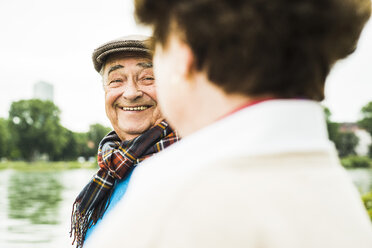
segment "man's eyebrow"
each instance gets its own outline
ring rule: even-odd
[[[136,64],[138,65],[136,66],[139,66],[145,69],[150,68],[154,67],[153,66],[152,62],[141,62]]]
[[[123,66],[119,64],[120,65],[116,65],[111,67],[110,68],[108,72],[108,75],[112,72],[118,69],[124,68],[124,66]]]

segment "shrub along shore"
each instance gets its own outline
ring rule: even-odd
[[[346,168],[348,169],[355,168],[371,168],[372,170],[372,159],[366,156],[365,156],[349,155],[351,156],[344,157],[340,159],[341,164]]]
[[[49,171],[58,170],[75,169],[86,168],[91,169],[98,168],[96,162],[85,162],[71,161],[49,162],[40,161],[36,162],[13,161],[8,161],[6,162],[0,162],[0,170],[9,169],[11,169],[23,171]]]

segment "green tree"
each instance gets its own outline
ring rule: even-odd
[[[8,119],[0,118],[0,158],[15,159],[19,158],[20,154],[19,151],[16,146],[13,138],[10,132],[9,123]]]
[[[350,132],[340,132],[340,124],[336,122],[332,122],[331,119],[331,112],[328,108],[324,107],[324,111],[326,119],[328,134],[330,140],[333,141],[340,157],[343,157],[356,154],[355,149],[359,142],[359,139],[354,133]]]
[[[364,129],[372,135],[372,101],[362,107],[361,112],[362,117],[361,119],[358,123],[359,126]]]
[[[97,152],[99,144],[103,137],[111,131],[111,128],[103,126],[103,125],[96,123],[98,124],[94,124],[90,125],[89,130],[87,134],[88,142],[88,147],[92,150],[93,154],[93,155],[90,156],[95,156]]]
[[[97,154],[99,144],[103,137],[111,131],[111,128],[103,126],[103,125],[96,123],[98,124],[93,124],[89,126],[89,131],[85,133],[75,133],[75,138],[77,147],[78,155],[84,157],[85,159],[89,159],[89,157],[95,157]]]
[[[91,156],[95,156],[97,151],[93,151],[91,146],[90,148],[89,146],[88,137],[88,133],[86,132],[73,132],[69,130],[68,129],[66,136],[68,140],[64,148],[61,156],[56,159],[61,160],[75,160],[80,156],[81,156],[87,159]]]
[[[9,138],[9,133],[7,120],[0,118],[0,158],[2,158],[6,157],[9,151],[8,150],[9,145],[8,143],[10,139]]]
[[[64,137],[66,141],[63,146],[62,149],[54,150],[49,154],[51,160],[58,161],[67,161],[76,160],[78,156],[77,143],[75,135],[75,133],[70,130],[69,130],[65,128],[64,127],[62,132]]]
[[[343,157],[351,155],[356,155],[355,149],[359,142],[359,138],[352,132],[340,132],[338,135],[337,142],[335,143],[340,157]]]
[[[372,136],[372,101],[362,107],[361,112],[362,117],[358,122],[359,127],[363,128],[364,129]],[[372,157],[372,144],[370,144],[369,147],[368,155],[371,159]]]
[[[80,156],[81,156],[87,159],[89,158],[90,150],[88,146],[88,142],[87,133],[85,132],[81,132],[77,133],[74,133],[74,135],[77,147],[77,155]]]
[[[339,136],[339,123],[333,122],[330,119],[331,115],[331,111],[328,108],[324,107],[324,111],[326,119],[328,135],[330,140],[337,144]]]
[[[9,112],[10,127],[11,133],[16,145],[20,151],[21,157],[28,161],[36,159],[41,154],[46,154],[52,157],[55,154],[60,154],[67,142],[67,139],[65,135],[65,129],[61,126],[59,116],[60,112],[59,108],[50,101],[44,101],[37,99],[32,99],[30,100],[22,100],[12,103]]]

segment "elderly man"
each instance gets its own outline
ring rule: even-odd
[[[157,102],[152,64],[152,38],[141,36],[128,36],[106,43],[94,50],[93,55],[94,68],[101,74],[105,93],[105,110],[114,130],[104,137],[100,143],[97,157],[100,168],[97,173],[75,200],[72,219],[72,233],[77,243],[77,247],[82,247],[85,239],[87,239],[104,214],[112,209],[125,192],[132,172],[138,163],[165,148],[178,140],[175,133],[164,120]]]
[[[124,201],[120,202],[120,211],[113,211],[92,240],[87,245],[93,247],[184,248],[366,248],[372,248],[372,226],[358,193],[348,176],[339,163],[334,146],[328,139],[323,109],[319,102],[324,98],[325,80],[333,64],[354,51],[361,32],[371,13],[371,0],[167,0],[136,0],[136,11],[138,19],[154,28],[156,47],[154,58],[154,71],[158,80],[157,89],[159,101],[165,116],[184,138],[161,154],[144,163],[136,172]]]

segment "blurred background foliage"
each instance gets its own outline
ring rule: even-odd
[[[62,126],[60,122],[60,109],[52,102],[35,99],[29,100],[22,100],[12,103],[9,111],[9,115],[8,119],[0,118],[0,159],[5,160],[21,160],[30,162],[42,160],[47,161],[70,161],[80,159],[88,160],[96,156],[98,145],[101,140],[112,129],[98,124],[94,124],[90,125],[88,132],[74,132]]]
[[[372,168],[372,145],[371,141],[372,133],[372,103],[371,101],[361,109],[361,117],[359,121],[355,123],[339,123],[331,121],[331,113],[328,108],[324,108],[326,119],[329,139],[334,143],[341,161],[342,165],[348,168]],[[370,142],[363,145],[367,146],[366,151],[364,154],[358,154],[356,147],[360,144],[361,140],[356,134],[362,132],[369,138]]]

